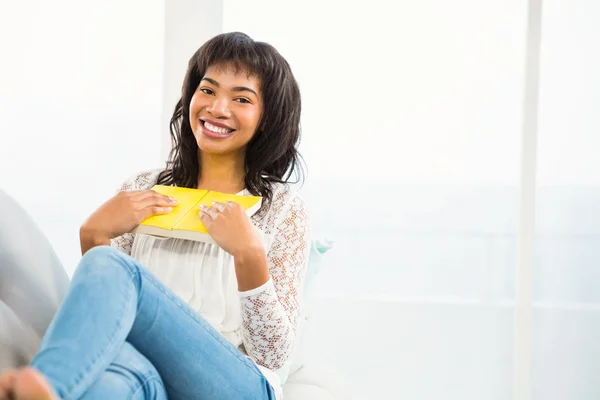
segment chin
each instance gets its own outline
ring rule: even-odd
[[[220,146],[216,146],[209,144],[201,142],[203,141],[198,141],[198,147],[201,152],[211,154],[222,154],[227,152],[227,151],[226,147],[225,149]]]
[[[202,139],[197,140],[197,145],[201,152],[209,154],[221,155],[233,152],[235,150],[231,148],[231,146],[224,143],[216,143],[205,138],[200,138]]]
[[[240,136],[236,136],[235,133],[227,138],[219,139],[215,139],[208,137],[201,132],[195,133],[197,145],[201,152],[218,155],[237,153],[245,147],[245,140]]]

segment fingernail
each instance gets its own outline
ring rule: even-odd
[[[166,212],[171,212],[172,211],[172,207],[167,207],[166,210]]]
[[[203,204],[202,203],[200,208],[201,212],[202,212],[206,210],[206,206]]]
[[[177,203],[177,200],[175,198],[169,197],[169,200],[173,203]]]
[[[216,202],[214,201],[211,203],[213,208],[214,207],[216,206]]]

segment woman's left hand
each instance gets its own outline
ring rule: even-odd
[[[234,202],[227,202],[226,204],[215,202],[212,207],[202,206],[199,215],[208,232],[215,241],[221,248],[234,256],[241,255],[245,252],[252,252],[263,247],[262,242],[256,230],[246,212],[242,206]]]

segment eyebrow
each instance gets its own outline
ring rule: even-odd
[[[239,87],[234,87],[233,86],[232,91],[239,92],[247,91],[252,93],[257,97],[259,97],[257,93],[253,90],[247,87],[241,86],[237,86]],[[207,77],[203,77],[202,80],[205,80],[217,87],[220,87],[219,83],[215,80],[211,78]]]

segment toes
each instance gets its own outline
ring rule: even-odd
[[[18,371],[14,369],[9,369],[2,372],[0,376],[0,400],[13,400],[13,391]]]
[[[9,398],[11,392],[14,387],[16,379],[18,372],[16,369],[8,369],[4,370],[0,376],[0,399]]]
[[[18,370],[14,369],[8,369],[1,372],[3,373],[0,376],[0,387],[2,387],[14,384],[16,377],[18,373]]]
[[[45,377],[35,369],[31,368],[24,368],[18,375],[15,385],[16,400],[56,400],[59,398],[54,395],[52,388]]]

